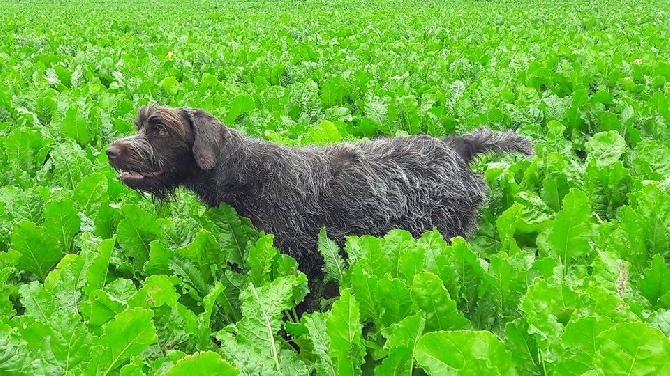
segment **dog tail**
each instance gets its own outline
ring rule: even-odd
[[[492,152],[502,153],[505,152],[517,152],[529,155],[534,155],[534,150],[533,143],[528,139],[519,135],[512,131],[494,131],[488,128],[479,128],[471,133],[461,136],[451,136],[444,139],[452,148],[456,150],[461,157],[468,163],[477,155],[481,153]]]

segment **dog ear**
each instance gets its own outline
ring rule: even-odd
[[[197,109],[181,108],[182,117],[185,114],[192,127],[194,135],[194,143],[192,149],[196,162],[201,169],[205,170],[209,170],[214,168],[218,162],[219,152],[223,142],[224,125],[213,116],[205,111]]]

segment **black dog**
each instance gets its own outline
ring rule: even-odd
[[[487,188],[482,178],[471,170],[468,164],[476,155],[487,151],[533,153],[532,142],[512,132],[498,132],[483,128],[469,135],[441,138],[418,136],[376,139],[368,142],[336,144],[322,147],[288,147],[245,136],[227,127],[205,111],[187,108],[170,108],[153,105],[140,108],[136,121],[137,135],[117,140],[106,150],[110,164],[120,172],[120,180],[131,188],[149,192],[158,197],[165,197],[181,185],[195,193],[204,204],[213,207],[225,202],[252,221],[257,228],[274,234],[276,244],[280,250],[294,257],[310,280],[322,274],[323,259],[317,250],[317,234],[323,226],[330,237],[342,244],[345,236],[367,234],[380,236],[392,229],[405,229],[418,237],[422,232],[436,228],[447,238],[470,235],[476,222],[478,208],[486,198]]]

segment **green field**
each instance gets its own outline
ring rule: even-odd
[[[178,1],[6,1],[0,7],[0,375],[425,375],[670,375],[670,8],[670,1],[436,1],[283,0],[258,2]],[[133,133],[136,108],[150,102],[204,108],[243,133],[290,145],[319,144],[407,134],[442,135],[465,132],[485,125],[495,129],[514,129],[536,142],[535,157],[484,156],[472,166],[484,175],[491,192],[474,237],[447,242],[435,231],[416,239],[398,229],[383,238],[351,237],[347,243],[348,263],[336,257],[337,247],[322,234],[319,244],[327,260],[327,276],[340,283],[340,297],[323,303],[321,311],[296,317],[295,306],[307,293],[307,281],[294,260],[272,247],[272,235],[260,233],[228,206],[208,210],[188,192],[180,190],[172,201],[162,203],[122,186],[103,152],[113,139]]]

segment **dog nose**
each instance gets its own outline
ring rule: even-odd
[[[121,149],[118,145],[112,144],[107,148],[106,153],[108,157],[109,160],[114,159],[119,156],[120,152],[121,154]]]

